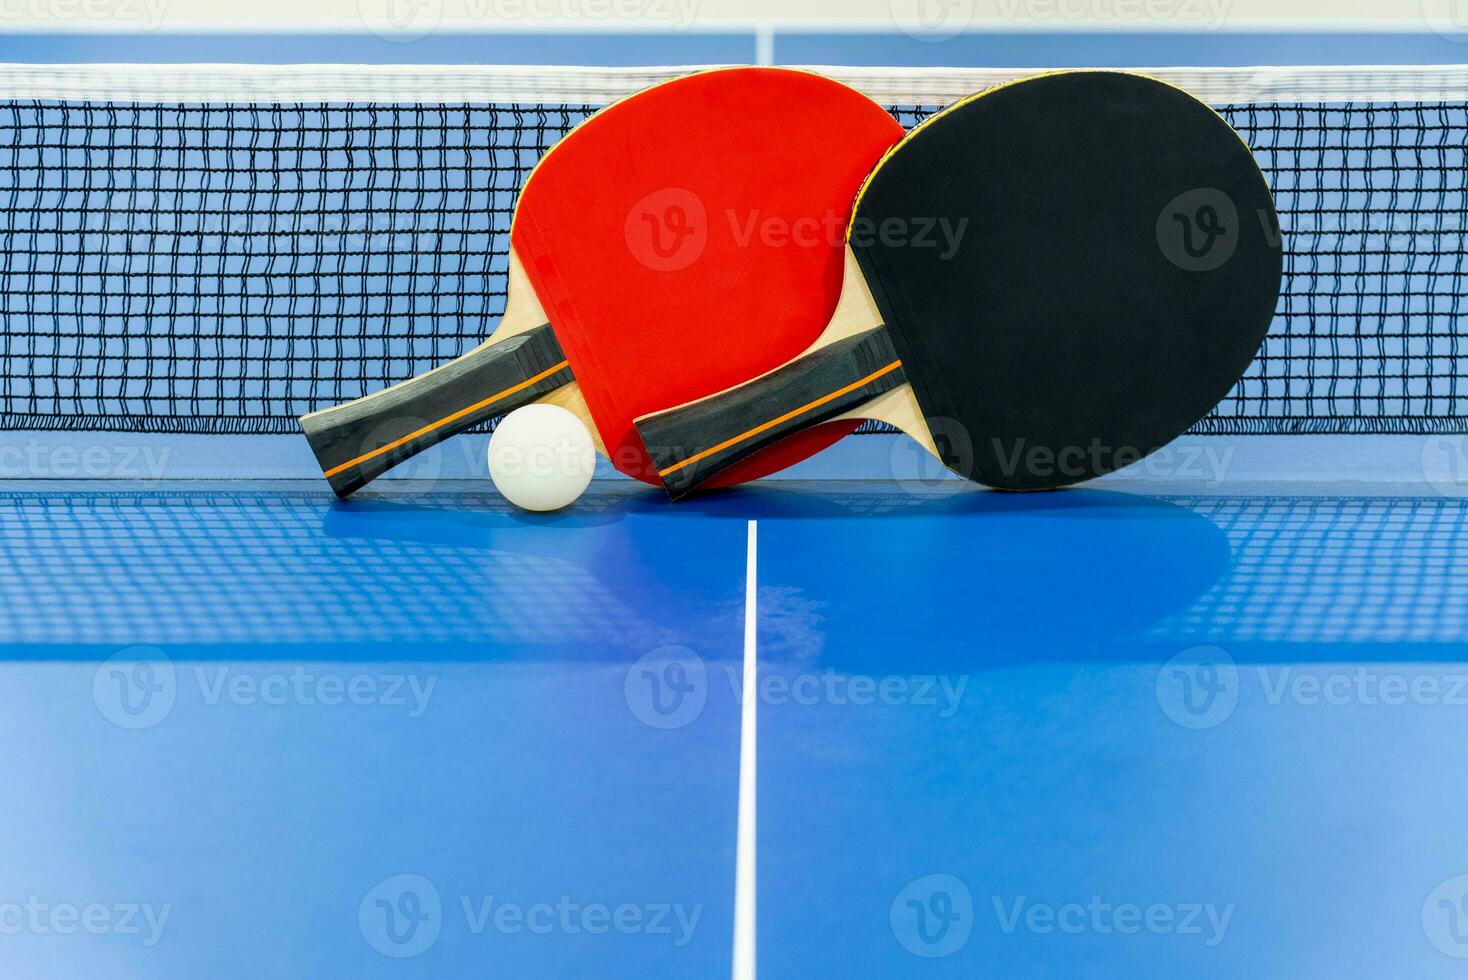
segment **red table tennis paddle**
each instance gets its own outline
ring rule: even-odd
[[[512,227],[507,306],[499,327],[484,345],[439,368],[359,400],[302,417],[301,424],[332,488],[343,498],[402,461],[456,433],[533,401],[553,401],[579,413],[618,470],[656,485],[658,478],[632,424],[635,417],[715,392],[765,372],[805,349],[829,319],[840,295],[845,215],[865,175],[904,131],[889,113],[854,90],[813,73],[773,68],[734,68],[698,73],[655,86],[600,110],[562,139],[536,166],[520,194]],[[719,474],[720,484],[759,478],[823,449],[858,424],[844,420],[797,434]]]
[[[956,473],[989,486],[1022,490],[1058,487],[1116,470],[1171,441],[1207,413],[1238,380],[1260,347],[1275,310],[1283,264],[1273,197],[1246,144],[1212,109],[1178,89],[1137,74],[1076,70],[1042,76],[999,87],[959,103],[916,128],[880,162],[862,189],[850,221],[846,280],[838,310],[821,338],[799,359],[736,388],[636,422],[673,498],[684,496],[775,441],[832,419],[871,418],[894,423]]]

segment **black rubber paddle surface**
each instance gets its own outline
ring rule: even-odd
[[[1113,470],[1171,441],[1211,410],[1241,376],[1261,345],[1275,310],[1282,272],[1278,225],[1271,194],[1249,149],[1218,115],[1188,94],[1145,77],[1115,72],[1071,72],[1027,80],[972,99],[922,125],[874,174],[859,201],[849,238],[946,465],[968,478],[996,487],[1031,489],[1076,482]],[[937,222],[959,239],[952,247],[941,234],[930,248],[903,234]]]

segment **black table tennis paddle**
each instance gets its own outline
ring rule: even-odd
[[[1044,75],[998,87],[958,103],[916,128],[879,162],[859,194],[847,232],[848,256],[841,302],[819,341],[793,361],[734,389],[636,420],[668,493],[681,498],[742,457],[806,427],[840,417],[880,419],[899,427],[960,476],[994,487],[1021,490],[1054,488],[1093,478],[1141,458],[1180,435],[1215,406],[1249,366],[1270,325],[1283,276],[1277,217],[1269,188],[1248,147],[1218,114],[1187,93],[1142,75],[1110,71],[1073,71]]]

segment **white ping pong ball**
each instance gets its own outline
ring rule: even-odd
[[[582,421],[570,411],[555,405],[537,404],[523,407],[507,415],[494,430],[488,446],[489,473],[496,488],[513,504],[525,510],[540,512],[553,511],[570,505],[585,491],[594,473],[596,455],[591,436]]]

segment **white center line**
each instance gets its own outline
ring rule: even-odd
[[[733,980],[756,980],[756,797],[757,667],[756,644],[757,609],[757,523],[749,520],[748,524],[741,717],[732,976]]]

